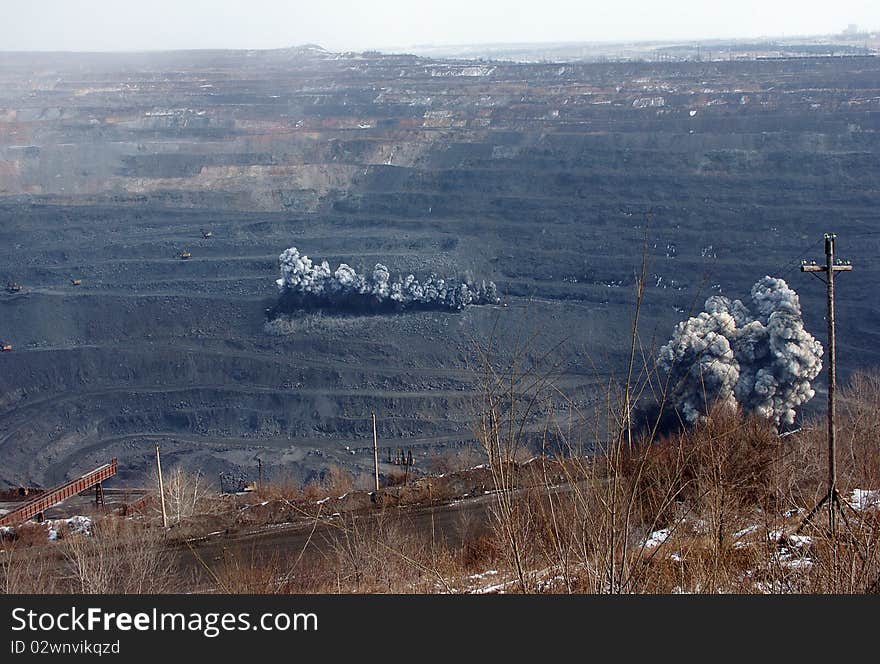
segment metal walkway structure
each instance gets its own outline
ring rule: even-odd
[[[80,477],[57,486],[45,492],[26,502],[14,510],[0,516],[0,526],[14,526],[40,515],[48,508],[88,489],[100,486],[102,482],[116,475],[117,471],[117,459],[113,458],[110,463],[101,466],[85,474]]]

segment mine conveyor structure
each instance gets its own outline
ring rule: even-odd
[[[101,483],[117,474],[117,459],[113,458],[110,462],[92,470],[78,478],[59,485],[39,495],[12,511],[0,517],[0,526],[13,526],[24,522],[36,516],[39,517],[48,508],[64,500],[95,486],[97,494],[101,494]]]

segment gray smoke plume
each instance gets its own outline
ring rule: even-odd
[[[420,282],[413,274],[392,279],[389,269],[378,263],[369,275],[362,275],[342,262],[334,272],[326,260],[317,265],[294,246],[281,253],[279,258],[281,277],[276,281],[281,297],[278,309],[285,310],[303,308],[330,308],[355,311],[397,311],[407,309],[438,309],[459,311],[470,305],[495,304],[499,302],[496,285],[490,281],[483,281],[478,284],[454,279],[443,279],[432,275]]]
[[[750,289],[755,315],[739,300],[716,295],[707,299],[704,312],[677,325],[670,341],[660,349],[658,366],[669,376],[673,402],[688,421],[693,422],[706,414],[708,405],[718,402],[732,406],[741,405],[746,412],[754,412],[773,421],[776,426],[793,424],[796,408],[815,396],[811,384],[821,370],[822,345],[804,329],[798,295],[783,280],[765,276]]]

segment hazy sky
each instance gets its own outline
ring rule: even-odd
[[[666,0],[662,2],[636,0],[359,0],[0,0],[0,50],[149,50],[191,48],[276,48],[312,42],[333,50],[401,47],[419,44],[456,44],[501,42],[598,41],[793,35],[838,32],[852,22],[869,29],[880,30],[880,0]]]

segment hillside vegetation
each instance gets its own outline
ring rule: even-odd
[[[806,512],[825,494],[826,446],[824,420],[809,421],[799,430],[781,437],[766,421],[721,408],[693,427],[664,434],[654,431],[640,434],[621,426],[621,436],[587,457],[562,451],[523,460],[515,424],[527,404],[502,401],[492,389],[486,392],[481,440],[486,463],[468,470],[426,476],[403,484],[404,477],[394,478],[374,496],[352,489],[353,476],[335,469],[323,483],[299,487],[268,483],[249,495],[221,496],[210,492],[197,477],[175,472],[165,486],[171,528],[163,530],[155,502],[138,514],[94,516],[92,523],[51,524],[55,539],[48,542],[45,525],[31,524],[3,534],[0,574],[3,592],[230,592],[235,593],[362,592],[817,593],[876,593],[880,588],[880,465],[877,410],[880,405],[880,374],[860,372],[841,393],[838,462],[843,512],[832,537],[825,509],[805,523]]]

